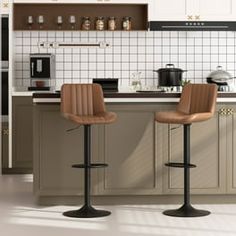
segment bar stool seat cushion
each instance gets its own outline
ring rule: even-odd
[[[116,120],[117,116],[114,112],[104,112],[102,113],[94,115],[80,116],[79,116],[67,113],[64,113],[63,116],[71,121],[81,125],[91,124],[107,124],[112,123]]]
[[[209,119],[212,117],[212,113],[211,112],[197,113],[190,114],[186,114],[182,112],[176,111],[169,111],[167,112],[160,112],[156,113],[155,118],[155,120],[161,123],[178,124],[190,124],[196,122],[204,121]]]
[[[181,96],[179,104],[177,106],[175,111],[163,111],[155,113],[155,120],[161,123],[178,124],[191,124],[191,123],[204,121],[210,119],[214,115],[216,99],[217,95],[217,88],[216,84],[189,84],[184,86]]]

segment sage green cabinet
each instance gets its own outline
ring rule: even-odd
[[[2,133],[1,131],[2,136],[1,138],[2,146],[1,144],[2,150],[1,150],[2,152],[2,168],[4,169],[8,168],[8,157],[9,151],[8,153],[9,135],[8,124],[7,122],[3,122],[2,125]]]
[[[35,105],[34,108],[34,171],[34,187],[35,193],[43,196],[58,195],[62,196],[65,195],[83,195],[83,185],[84,181],[83,174],[84,173],[83,169],[71,168],[73,164],[83,163],[84,158],[83,153],[84,142],[83,137],[83,126],[69,132],[67,130],[72,129],[77,127],[77,125],[63,118],[60,113],[60,105],[47,105]],[[98,160],[97,153],[98,155],[97,145],[98,135],[95,127],[92,127],[92,159],[94,162]],[[92,191],[94,194],[97,183],[97,170],[92,170]]]
[[[108,103],[107,110],[116,112],[118,117],[115,123],[107,125],[92,125],[92,158],[94,162],[108,163],[109,167],[104,169],[92,170],[92,195],[117,195],[121,196],[132,195],[168,195],[183,194],[183,169],[165,167],[163,163],[171,161],[178,162],[183,162],[183,135],[182,126],[163,124],[154,121],[154,116],[156,111],[175,109],[176,103]],[[59,104],[34,104],[34,188],[37,196],[74,196],[83,194],[83,170],[70,168],[72,164],[83,162],[83,126],[68,133],[67,130],[75,127],[77,125],[61,117]],[[191,129],[191,162],[198,167],[191,170],[191,194],[236,194],[236,161],[235,151],[236,129],[236,114],[231,110],[236,111],[236,104],[218,104],[214,117],[208,121],[192,124]]]
[[[225,117],[226,115],[227,123],[227,138],[226,136],[227,142],[226,148],[227,154],[227,167],[226,171],[227,177],[227,192],[230,194],[235,194],[236,192],[236,105],[227,105],[229,106],[225,106],[224,115]]]
[[[127,194],[131,195],[148,194],[148,195],[161,193],[162,185],[162,175],[158,174],[158,169],[161,169],[162,164],[162,160],[157,158],[157,151],[155,141],[155,127],[154,118],[156,106],[135,104],[129,105],[120,104],[122,105],[115,104],[117,105],[108,105],[107,109],[116,113],[118,117],[115,123],[101,127],[99,138],[100,141],[99,146],[101,161],[105,161],[110,166],[102,172],[99,172],[100,182],[99,194],[106,195],[123,195]]]
[[[219,194],[226,193],[226,154],[227,156],[226,147],[227,140],[226,137],[227,121],[226,116],[222,116],[219,112],[222,106],[217,106],[215,114],[213,118],[207,121],[192,124],[191,127],[191,163],[196,164],[197,168],[192,168],[190,173],[191,179],[191,193],[198,194]],[[183,126],[156,123],[160,131],[157,135],[160,142],[163,141],[163,149],[161,156],[165,163],[170,162],[183,162]],[[163,166],[163,194],[183,194],[183,168],[172,168]]]
[[[13,107],[12,108],[13,115],[12,118],[12,160],[13,168],[20,169],[32,169],[33,155],[33,135],[32,131],[33,123],[32,114],[33,116],[32,107],[33,107],[32,102],[32,96],[14,96],[12,100]]]

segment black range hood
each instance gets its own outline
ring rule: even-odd
[[[236,31],[236,21],[231,21],[227,22],[217,21],[150,21],[149,23],[149,27],[150,31]]]

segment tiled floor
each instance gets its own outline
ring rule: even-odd
[[[96,236],[109,236],[116,236],[120,235],[125,236],[146,236],[150,235],[181,236],[224,236],[236,236],[236,205],[204,205],[199,207],[210,210],[212,214],[206,217],[198,218],[176,218],[165,216],[160,213],[165,209],[172,208],[177,206],[153,205],[133,205],[111,206],[103,207],[112,211],[112,215],[104,218],[88,219],[73,219],[64,217],[61,213],[66,210],[73,209],[76,207],[66,206],[40,207],[34,204],[34,200],[32,192],[32,175],[9,175],[7,176],[0,176],[0,236],[68,236]]]

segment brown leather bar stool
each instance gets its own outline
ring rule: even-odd
[[[162,213],[170,216],[181,217],[193,217],[204,216],[210,214],[210,211],[200,210],[196,209],[191,206],[190,199],[190,172],[189,168],[193,168],[197,166],[190,163],[190,125],[195,122],[199,122],[208,120],[214,115],[217,93],[217,86],[214,84],[187,84],[184,88],[178,105],[176,111],[158,112],[156,113],[155,120],[160,123],[179,124],[183,124],[184,132],[184,159],[183,163],[166,163],[165,165],[169,167],[184,168],[184,204],[179,209],[171,210],[167,210]]]
[[[91,168],[98,168],[107,167],[107,164],[100,163],[92,164],[91,161],[91,125],[100,124],[106,124],[113,123],[116,119],[116,114],[112,112],[107,112],[105,108],[103,94],[101,86],[97,84],[64,84],[61,89],[61,112],[64,117],[69,120],[79,125],[84,125],[84,164],[75,164],[71,166],[74,168],[84,168],[84,206],[77,210],[68,211],[63,213],[64,216],[80,218],[103,217],[111,214],[111,212],[102,210],[98,210],[92,207],[90,201],[90,191],[91,181],[90,182],[91,173],[90,172]]]

